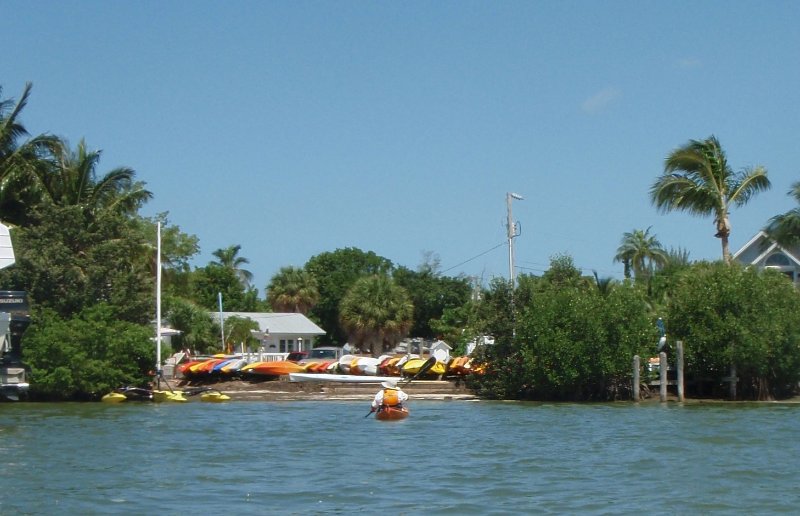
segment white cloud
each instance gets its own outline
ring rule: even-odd
[[[608,87],[601,90],[585,100],[581,106],[583,111],[590,114],[598,113],[603,110],[619,97],[622,93],[619,89],[612,87]]]

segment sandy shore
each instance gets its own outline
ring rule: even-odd
[[[274,401],[291,400],[370,400],[380,388],[379,383],[303,382],[291,382],[287,379],[282,378],[277,380],[257,382],[235,380],[216,383],[200,383],[194,384],[174,379],[166,379],[167,387],[162,380],[162,388],[168,387],[177,390],[185,390],[195,388],[210,388],[218,390],[228,395],[234,400]],[[464,382],[428,380],[416,380],[401,387],[413,399],[460,400],[473,400],[477,397],[464,387]]]

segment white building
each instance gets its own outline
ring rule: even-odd
[[[223,321],[230,317],[248,318],[258,323],[260,329],[253,331],[253,336],[259,340],[261,349],[253,350],[268,353],[285,353],[295,351],[307,351],[313,348],[315,338],[325,334],[323,330],[304,315],[297,313],[264,313],[242,312],[222,312]],[[218,321],[221,312],[214,312],[210,314]]]
[[[747,266],[754,266],[760,269],[771,269],[781,272],[791,279],[796,285],[800,284],[800,249],[794,247],[786,248],[769,239],[764,231],[760,231],[755,236],[733,255],[733,259]]]

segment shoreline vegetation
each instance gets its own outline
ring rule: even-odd
[[[168,221],[168,212],[145,218],[139,211],[154,195],[127,165],[100,173],[100,153],[82,140],[75,146],[49,132],[31,137],[20,118],[33,87],[28,82],[19,100],[0,99],[0,221],[9,225],[17,263],[0,271],[0,289],[28,292],[31,322],[22,339],[22,351],[11,358],[31,368],[31,399],[88,400],[125,385],[147,385],[160,367],[153,345],[155,296],[161,295],[164,319],[177,333],[169,347],[205,352],[238,348],[258,349],[262,343],[252,337],[254,320],[227,321],[224,330],[209,314],[225,309],[231,312],[303,312],[327,333],[313,345],[351,345],[378,357],[406,338],[444,340],[458,356],[481,337],[490,335],[494,344],[479,346],[470,356],[483,373],[468,378],[469,391],[477,398],[540,401],[620,401],[632,399],[632,357],[647,359],[684,342],[688,397],[726,398],[728,377],[736,379],[732,400],[784,400],[797,395],[800,378],[800,302],[798,271],[781,249],[797,249],[800,235],[796,209],[765,222],[765,235],[780,248],[768,257],[793,268],[777,270],[735,262],[728,246],[732,228],[729,211],[771,187],[764,166],[733,171],[717,138],[692,140],[668,153],[666,163],[653,162],[656,178],[649,192],[650,202],[660,212],[682,211],[712,220],[722,247],[721,261],[691,261],[685,248],[665,248],[648,227],[624,233],[616,255],[606,260],[624,264],[624,279],[602,278],[576,266],[570,254],[555,254],[543,274],[521,273],[510,278],[449,277],[432,251],[413,269],[372,252],[350,247],[319,253],[300,267],[282,267],[265,286],[255,286],[240,244],[214,250],[206,266],[191,266],[200,252],[199,240]],[[507,234],[510,257],[517,235],[509,204]],[[162,289],[156,289],[156,276],[163,277]],[[799,182],[794,196],[800,202]]]
[[[251,382],[240,380],[231,380],[222,382],[194,384],[176,379],[162,380],[162,389],[170,388],[177,391],[190,387],[207,387],[221,392],[231,397],[233,401],[370,401],[380,387],[378,383],[372,384],[344,384],[336,382],[292,382],[286,379],[257,382]],[[578,403],[582,404],[605,403],[634,403],[634,400],[597,401],[490,400],[482,399],[466,387],[463,381],[457,382],[446,380],[419,380],[402,387],[408,393],[411,403],[415,400],[468,401],[518,402],[533,403]],[[640,399],[638,403],[647,404],[665,403],[670,404],[681,403],[687,405],[708,404],[800,404],[800,396],[779,400],[727,400],[723,398],[686,398],[680,403],[677,396],[674,392],[668,392],[666,402],[661,402],[657,393],[652,393],[647,397]]]

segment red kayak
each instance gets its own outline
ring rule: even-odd
[[[399,420],[407,418],[409,414],[409,412],[407,408],[384,407],[376,413],[376,419],[381,420],[387,421],[392,420]]]

